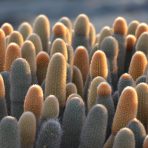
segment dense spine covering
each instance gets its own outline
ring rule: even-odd
[[[50,59],[48,54],[46,52],[42,51],[38,53],[36,57],[36,61],[37,69],[36,73],[37,77],[38,84],[40,84],[41,85],[45,78],[46,77],[47,69]]]
[[[26,40],[26,39],[32,32],[32,26],[27,22],[23,22],[23,24],[22,22],[18,28],[18,30],[22,35],[24,40]]]
[[[62,137],[61,148],[78,148],[80,140],[80,138],[81,130],[85,120],[85,107],[84,103],[82,99],[77,97],[74,97],[67,101],[66,106],[63,117],[62,125],[63,129],[63,133]]]
[[[17,44],[21,47],[23,43],[24,42],[23,37],[21,33],[17,31],[13,31],[10,35],[8,40],[8,44],[12,42],[16,43]]]
[[[5,22],[7,23],[2,24],[1,28],[4,32],[6,37],[7,36],[10,35],[13,31],[13,26],[9,23]]]
[[[45,97],[47,97],[49,95],[54,95],[58,98],[60,106],[60,107],[64,107],[65,106],[66,96],[66,60],[64,56],[60,53],[55,53],[51,58],[51,59],[48,65],[45,81]]]
[[[120,96],[122,92],[124,89],[125,88],[128,86],[130,86],[134,87],[135,85],[134,81],[131,75],[127,73],[123,73],[125,74],[122,74],[118,81],[118,95]]]
[[[117,60],[118,64],[118,77],[120,77],[120,76],[124,71],[124,67],[126,52],[126,48],[125,50],[126,44],[126,37],[125,39],[127,32],[128,28],[127,27],[127,23],[125,19],[126,18],[121,17],[117,17],[114,21],[113,25],[113,29],[114,33],[113,36],[117,39],[119,46],[119,52]]]
[[[5,60],[5,66],[4,67],[6,68],[3,68],[7,71],[10,71],[11,66],[13,61],[16,59],[21,57],[21,51],[19,46],[15,43],[10,43],[7,47],[6,51]]]
[[[114,117],[112,125],[112,134],[116,135],[116,134],[119,130],[127,125],[129,121],[136,117],[138,108],[138,99],[136,91],[133,87],[129,86],[125,88],[122,92],[120,96],[116,111]]]
[[[0,31],[0,71],[1,73],[4,69],[5,59],[6,45],[5,34],[3,30],[1,28]]]
[[[64,55],[64,56],[67,62],[68,58],[68,56],[67,47],[65,41],[62,39],[58,38],[54,40],[52,44],[52,46],[50,52],[50,56],[51,56],[56,53],[58,52]]]
[[[10,74],[10,92],[11,108],[11,115],[12,115],[18,119],[20,119],[19,118],[23,112],[24,111],[23,107],[25,96],[27,92],[29,87],[31,84],[31,74],[30,67],[28,63],[25,59],[21,58],[17,58],[19,59],[14,60],[11,67]]]
[[[112,90],[110,85],[106,82],[101,82],[97,88],[97,93],[96,102],[97,104],[101,104],[105,106],[108,112],[108,121],[106,134],[106,138],[108,138],[111,133],[111,131],[112,123],[115,111],[114,105],[111,94],[112,94]]]
[[[89,71],[89,58],[87,50],[84,46],[78,46],[76,49],[74,57],[74,65],[78,67],[80,69],[83,79],[83,80],[84,85]]]
[[[59,114],[59,103],[57,97],[54,96],[54,95],[50,95],[44,100],[43,107],[41,115],[41,119],[44,120],[50,119],[53,118],[55,119],[58,118]]]
[[[13,117],[9,116],[5,116],[7,117],[4,117],[0,123],[0,148],[20,148],[20,134],[19,132],[17,120]]]
[[[79,14],[81,15],[78,15],[75,21],[74,26],[74,33],[73,38],[72,45],[74,49],[75,50],[79,45],[80,47],[80,45],[85,47],[88,51],[89,54],[90,52],[91,47],[90,49],[89,37],[89,33],[90,29],[89,23],[90,23],[88,16],[84,14]]]
[[[148,114],[148,107],[147,109],[148,103],[148,85],[145,83],[141,83],[137,85],[136,88],[137,93],[138,97],[138,109],[137,118],[142,122],[145,127],[146,130],[148,130],[148,120],[147,122]]]
[[[79,148],[91,148],[89,147],[96,148],[102,148],[105,140],[107,124],[108,115],[107,110],[103,105],[97,104],[90,110],[88,114],[85,122],[81,132],[80,143]]]
[[[90,65],[90,75],[91,79],[96,78],[94,77],[100,76],[104,78],[105,79],[107,79],[108,75],[108,67],[107,60],[106,56],[104,52],[100,50],[99,50],[95,52],[92,58]]]
[[[113,148],[120,148],[118,147],[123,148],[135,148],[135,140],[133,132],[129,129],[127,128],[122,128],[117,134],[114,141]]]
[[[147,63],[147,59],[144,53],[140,51],[139,51],[135,52],[135,53],[132,57],[130,64],[128,73],[131,75],[134,80],[136,80],[139,76],[143,75],[146,69]]]
[[[101,82],[105,82],[105,79],[103,77],[97,76],[99,77],[96,77],[92,80],[88,91],[88,94],[87,105],[89,111],[96,103],[97,92],[97,88]]]
[[[34,44],[36,52],[36,55],[41,51],[43,50],[42,43],[39,35],[35,33],[33,33],[29,35],[26,40],[29,40]]]
[[[140,121],[135,118],[136,119],[131,120],[128,124],[127,127],[133,131],[135,139],[135,148],[142,148],[143,142],[146,135],[146,133],[145,129],[143,125]]]
[[[24,112],[21,116],[18,122],[18,126],[20,134],[20,138],[21,148],[33,148],[34,142],[35,142],[36,126],[36,119],[33,113],[31,112]]]
[[[41,115],[43,104],[43,93],[42,89],[39,85],[35,84],[37,85],[31,85],[26,94],[24,104],[24,111],[29,111],[33,112],[35,116],[37,121],[39,121],[40,117],[41,119]]]
[[[35,48],[34,44],[30,41],[25,41],[22,46],[21,49],[22,58],[26,59],[28,63],[30,66],[31,73],[32,77],[32,84],[38,83],[37,82],[37,78],[36,73],[37,69],[36,62],[36,57]]]
[[[52,119],[51,121],[51,119],[49,120],[43,124],[43,125],[39,133],[39,135],[37,139],[36,146],[36,148],[42,148],[46,147],[50,148],[48,147],[53,148],[60,148],[61,139],[62,131],[60,124],[58,121]]]
[[[41,40],[43,49],[44,51],[48,51],[48,43],[50,36],[50,22],[47,16],[43,15],[38,15],[34,21],[33,28],[33,32],[39,35]]]
[[[75,84],[71,82],[70,82],[66,84],[66,100],[71,94],[76,93],[77,93],[77,88]]]
[[[7,109],[5,95],[5,87],[2,75],[0,73],[0,121],[1,121],[3,117],[7,116]]]

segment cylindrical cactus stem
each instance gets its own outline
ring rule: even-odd
[[[147,119],[148,117],[148,110],[147,106],[148,102],[148,85],[145,83],[141,83],[137,85],[136,88],[137,93],[138,97],[138,109],[137,118],[142,122],[145,127],[146,130],[148,130],[148,123]]]
[[[138,85],[138,84],[143,82],[146,83],[147,83],[147,76],[145,75],[141,75],[143,76],[138,77],[135,82],[136,85]]]
[[[89,39],[91,48],[93,48],[96,42],[96,30],[93,24],[90,22],[89,25],[90,26]]]
[[[4,66],[6,71],[10,71],[11,66],[13,61],[17,58],[20,58],[21,56],[21,50],[19,46],[17,45],[19,44],[14,43],[10,43],[7,47],[6,51],[5,60],[5,66]]]
[[[5,87],[2,75],[0,73],[0,121],[1,121],[3,117],[7,116],[7,109],[5,95]]]
[[[48,54],[46,52],[42,51],[38,53],[36,57],[37,70],[36,74],[37,76],[38,84],[40,84],[41,85],[45,78],[46,77],[47,69],[50,59]]]
[[[124,71],[124,67],[126,52],[126,48],[125,50],[126,45],[126,41],[125,37],[127,33],[128,28],[127,27],[127,23],[125,19],[126,18],[121,17],[118,17],[114,20],[113,27],[114,32],[113,36],[117,39],[119,46],[119,52],[117,60],[118,64],[118,76],[119,78]]]
[[[65,17],[60,18],[59,21],[59,22],[63,23],[69,30],[71,34],[72,32],[72,24],[71,20],[67,17],[63,16]]]
[[[143,144],[143,148],[147,148],[148,146],[148,135],[147,135],[144,140]]]
[[[77,93],[77,88],[75,84],[71,82],[70,82],[66,84],[66,100],[71,94],[76,93]]]
[[[90,28],[89,24],[90,22],[88,16],[84,14],[79,14],[81,15],[78,15],[75,21],[74,26],[74,33],[73,38],[72,45],[74,49],[75,50],[79,45],[80,47],[80,45],[85,47],[88,51],[88,53],[90,53],[91,47],[90,48],[89,36]]]
[[[24,42],[23,37],[21,33],[17,31],[13,31],[10,35],[9,37],[8,44],[12,42],[16,43],[17,44],[21,47],[23,43]]]
[[[141,23],[137,26],[135,34],[135,37],[138,39],[143,32],[148,32],[148,25],[145,23]]]
[[[130,22],[128,26],[128,34],[135,35],[136,30],[139,24],[139,22],[140,21],[134,20]]]
[[[78,148],[80,142],[80,138],[81,130],[85,120],[85,107],[84,103],[82,99],[77,97],[74,97],[67,101],[66,106],[63,117],[62,125],[63,129],[63,133],[62,137],[61,148]]]
[[[83,80],[81,72],[78,67],[74,66],[73,67],[73,78],[72,82],[76,85],[77,89],[79,95],[82,96],[83,94],[83,87],[84,83],[83,85]]]
[[[116,135],[116,134],[119,130],[127,125],[129,121],[136,117],[138,108],[138,99],[136,91],[133,87],[129,86],[125,88],[122,92],[120,96],[116,111],[114,117],[112,125],[112,134],[115,135]]]
[[[118,147],[123,148],[135,148],[135,140],[133,132],[128,128],[122,128],[117,134],[114,140],[113,148],[120,148]]]
[[[83,80],[84,85],[89,71],[89,58],[87,50],[84,46],[78,46],[76,49],[74,57],[74,65],[78,67],[80,70],[82,74]]]
[[[96,77],[92,80],[88,91],[88,94],[87,105],[89,111],[96,103],[97,93],[97,88],[101,82],[105,82],[105,79],[103,77],[99,76],[97,77]]]
[[[142,148],[143,143],[145,136],[146,138],[146,133],[145,129],[143,125],[140,121],[135,118],[136,119],[131,120],[128,124],[127,127],[133,131],[135,139],[135,148]]]
[[[144,32],[144,34],[143,32],[139,38],[138,38],[135,48],[136,51],[143,51],[145,55],[147,58],[148,60],[148,49],[147,51],[148,47],[148,41],[147,43],[148,37],[148,32]]]
[[[104,26],[100,31],[99,35],[100,33],[99,37],[99,41],[96,42],[99,43],[99,48],[101,44],[105,37],[110,36],[111,36],[113,32],[112,31],[110,27],[108,26]]]
[[[63,108],[65,106],[66,96],[66,60],[64,56],[60,53],[55,53],[51,58],[51,59],[48,65],[47,72],[45,80],[45,97],[47,97],[49,95],[54,95],[58,98],[60,106],[61,107]]]
[[[107,110],[103,105],[99,104],[97,104],[90,110],[88,114],[85,122],[81,132],[80,143],[79,148],[91,148],[89,147],[96,148],[102,148],[105,140],[107,124],[108,115]]]
[[[43,49],[44,51],[48,51],[48,43],[50,35],[50,22],[47,16],[46,16],[42,14],[43,15],[38,15],[34,21],[33,28],[33,32],[39,35],[41,40]]]
[[[111,131],[112,123],[115,111],[114,105],[111,94],[112,94],[112,90],[110,85],[106,82],[101,82],[97,88],[97,93],[96,102],[97,104],[101,104],[105,106],[108,112],[108,121],[106,134],[106,138],[108,138],[111,133]]]
[[[0,123],[0,147],[3,148],[20,148],[20,134],[19,132],[17,120],[13,117],[9,116],[5,116],[7,117],[4,117]]]
[[[95,52],[92,58],[90,65],[90,73],[91,79],[96,78],[94,77],[100,76],[104,78],[105,79],[107,79],[108,75],[108,67],[107,60],[106,56],[104,52],[100,50],[99,50]]]
[[[6,45],[5,34],[3,30],[1,28],[0,31],[0,72],[4,71],[5,57],[6,49]]]
[[[26,40],[29,40],[34,44],[36,52],[36,55],[41,51],[43,50],[42,43],[39,35],[35,33],[33,33],[29,35]]]
[[[128,72],[130,62],[133,55],[135,51],[136,37],[133,35],[130,35],[126,36],[126,55],[125,60],[124,71],[127,72]]]
[[[30,41],[25,41],[21,48],[21,50],[22,58],[26,59],[30,66],[31,73],[32,77],[32,84],[36,84],[37,82],[37,78],[36,73],[37,69],[36,62],[36,57],[35,48],[34,44]]]
[[[33,146],[35,142],[36,126],[36,119],[33,113],[28,111],[29,112],[24,112],[21,116],[18,122],[18,126],[20,134],[20,136],[21,148],[33,148]]]
[[[74,60],[74,54],[73,47],[70,45],[66,44],[67,48],[68,60],[67,61],[69,65],[73,66]]]
[[[147,59],[144,53],[140,51],[139,51],[135,52],[135,53],[132,57],[130,64],[128,73],[131,75],[134,80],[135,80],[140,76],[144,74],[147,64]]]
[[[118,92],[119,98],[121,94],[125,87],[126,88],[127,86],[131,86],[134,87],[135,85],[135,83],[131,75],[127,73],[124,73],[124,75],[123,73],[119,79],[118,84],[118,88],[117,86],[118,90]]]
[[[32,26],[27,22],[23,22],[23,24],[22,22],[18,28],[18,31],[22,34],[24,41],[25,41],[28,36],[32,33]]]
[[[14,60],[11,67],[10,74],[10,92],[11,108],[11,115],[12,115],[18,119],[20,119],[19,118],[23,112],[24,111],[23,107],[25,96],[27,92],[29,87],[31,84],[31,74],[30,67],[28,63],[25,59],[21,58],[17,58],[19,59]]]
[[[6,37],[7,36],[10,35],[13,31],[13,26],[9,23],[5,22],[7,23],[2,24],[1,28],[4,32]]]
[[[37,85],[31,85],[27,92],[26,97],[25,95],[24,107],[24,111],[29,111],[33,112],[36,118],[37,122],[38,122],[41,117],[41,115],[43,104],[43,93],[42,89],[39,85],[35,84]]]
[[[50,52],[50,56],[51,56],[56,53],[58,52],[64,55],[66,62],[68,59],[67,47],[65,41],[62,39],[58,38],[54,40],[52,44],[52,46]]]
[[[67,31],[69,31],[66,26],[62,23],[61,22],[57,22],[57,24],[56,22],[52,29],[53,35],[52,43],[55,39],[59,38],[64,40],[64,42],[68,43],[67,40],[68,42],[67,37]]]
[[[117,60],[119,49],[117,40],[113,37],[111,36],[109,36],[105,38],[104,39],[101,44],[100,47],[100,49],[104,51],[106,55],[108,61],[110,74],[111,74],[111,81],[113,88],[113,90],[117,90],[116,89],[118,78],[118,69]]]
[[[59,114],[59,103],[57,97],[53,95],[49,95],[45,100],[43,104],[43,106],[41,116],[41,120],[45,120],[53,118],[55,119],[58,118]]]
[[[60,148],[61,138],[62,134],[62,130],[59,122],[55,120],[51,119],[49,120],[43,124],[43,125],[39,133],[36,143],[36,148],[42,148],[46,147],[55,148]]]
[[[7,114],[10,115],[11,113],[11,108],[10,110],[11,105],[10,98],[10,73],[6,71],[4,71],[0,73],[2,76],[4,81],[5,91],[6,107],[7,105],[6,109],[7,107]]]

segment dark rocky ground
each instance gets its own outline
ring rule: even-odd
[[[9,22],[14,25],[13,26],[17,27],[22,21],[27,21],[31,22],[34,20],[35,16],[42,13],[47,15],[49,18],[52,24],[56,21],[61,17],[64,16],[69,16],[73,21],[75,17],[80,13],[86,13],[90,18],[91,20],[95,25],[98,32],[102,26],[107,25],[111,25],[114,19],[118,16],[124,16],[127,20],[129,22],[134,19],[138,19],[140,21],[148,22],[148,2],[143,0],[89,0],[0,0],[0,25],[4,22]]]

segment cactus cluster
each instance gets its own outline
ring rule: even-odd
[[[16,29],[9,23],[2,23],[0,30],[0,148],[95,148],[148,148],[148,54],[148,27],[146,23],[134,20],[127,24],[126,18],[119,16],[113,21],[112,26],[103,26],[98,33],[90,18],[85,14],[79,14],[74,21],[65,16],[60,18],[52,27],[49,19],[45,14],[40,14],[31,22],[22,22]]]

